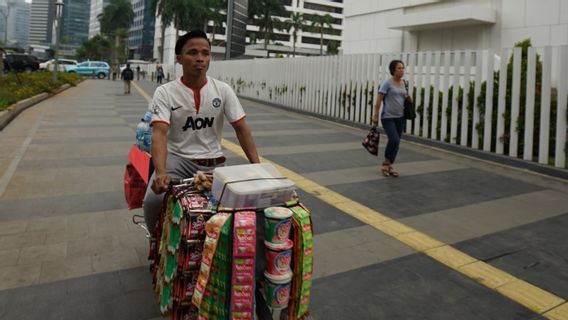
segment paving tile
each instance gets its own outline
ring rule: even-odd
[[[458,319],[534,319],[538,315],[499,294],[484,287],[456,272],[421,255],[411,255],[405,257],[314,280],[312,291],[311,314],[316,319],[445,319],[451,320]]]
[[[362,222],[354,218],[332,206],[324,202],[301,190],[297,191],[302,203],[310,210],[313,223],[314,233],[317,235],[342,229],[346,229],[363,225]]]
[[[29,319],[62,320],[89,319],[98,320],[102,319],[143,320],[159,317],[159,311],[151,285],[151,277],[147,268],[137,268],[99,274],[36,285],[32,286],[0,291],[0,309],[3,319]],[[129,285],[124,285],[125,281]]]
[[[39,283],[46,283],[66,279],[90,275],[94,273],[92,258],[87,256],[88,257],[63,258],[51,261],[42,262],[40,274]]]
[[[89,157],[79,159],[75,158],[67,159],[62,158],[58,159],[27,160],[21,161],[17,168],[23,170],[28,170],[33,169],[38,170],[42,169],[63,168],[86,167],[101,167],[117,165],[125,165],[128,161],[126,155],[120,155],[118,156],[111,156]]]
[[[21,264],[13,266],[0,267],[0,290],[18,287],[29,286],[38,283],[39,279],[40,271],[40,267],[41,267],[39,263],[34,263],[30,264],[24,265]]]
[[[16,220],[21,219],[44,217],[59,215],[70,215],[88,212],[96,212],[109,210],[122,209],[127,207],[124,198],[124,193],[118,191],[98,192],[92,192],[88,194],[66,195],[27,199],[23,201],[17,199],[9,200],[2,200],[0,197],[0,205],[3,209],[0,213],[0,221]],[[13,215],[12,212],[18,212],[17,216]]]
[[[119,165],[102,167],[60,168],[37,170],[17,171],[13,176],[2,198],[6,200],[17,199],[21,201],[28,199],[58,196],[65,196],[72,197],[73,195],[90,194],[96,192],[111,192],[123,193],[123,186],[120,180],[116,179],[114,183],[109,183],[111,177],[123,176],[124,172],[124,165]]]
[[[378,166],[381,162],[375,157],[369,156],[363,148],[352,150],[346,152],[336,151],[318,152],[298,154],[267,156],[270,160],[283,165],[287,168],[298,173],[308,173],[320,171],[351,168],[358,167]],[[432,160],[432,157],[408,150],[401,154],[399,162],[418,161]],[[302,137],[302,142],[304,145],[307,141]],[[329,143],[324,138],[321,143]],[[317,150],[317,145],[314,145],[314,149]],[[360,145],[360,141],[357,141],[357,145]],[[379,173],[377,170],[376,174],[378,177]]]
[[[455,245],[456,248],[478,259],[486,261],[491,265],[563,298],[568,297],[568,252],[565,233],[568,227],[568,213],[559,216],[477,238],[461,242]]]
[[[16,266],[18,261],[19,256],[21,249],[17,248],[15,249],[9,249],[5,250],[5,249],[0,250],[0,267]]]
[[[113,251],[118,248],[118,241],[116,236],[108,237],[110,236],[103,236],[99,237],[87,237],[86,239],[82,239],[69,243],[68,244],[67,253],[67,257],[71,257],[98,256],[104,253],[109,251]]]
[[[133,250],[117,250],[113,251],[106,251],[101,254],[92,257],[93,266],[94,272],[104,272],[113,271],[131,268],[139,267],[141,266],[139,258],[137,253]]]
[[[542,188],[532,184],[520,182],[512,179],[474,169],[463,169],[446,172],[440,172],[424,175],[402,177],[377,181],[346,184],[330,186],[331,189],[352,199],[387,215],[392,218],[401,218],[463,206],[479,202],[492,200],[542,190]]]
[[[46,238],[46,231],[37,231],[35,232],[28,232],[15,234],[11,234],[3,236],[0,236],[0,248],[5,249],[19,249],[28,247],[32,246],[36,246],[40,245],[44,243]]]
[[[264,137],[254,137],[254,132],[253,134],[254,140],[257,147],[264,147],[271,146],[269,147],[279,146],[283,147],[296,145],[300,141],[304,144],[312,144],[316,145],[320,143],[348,142],[349,141],[360,144],[360,140],[357,136],[343,133],[336,133],[321,135],[310,135],[299,138],[294,139],[288,136]],[[238,143],[237,139],[232,137],[226,137],[234,143]]]
[[[18,265],[24,265],[29,264],[40,263],[46,261],[56,261],[65,258],[67,254],[67,243],[60,243],[58,244],[43,245],[37,246],[33,246],[22,248],[19,257],[18,261]]]
[[[24,220],[13,220],[11,221],[0,221],[0,236],[4,236],[6,235],[22,233],[23,232],[27,229],[28,225],[28,221]]]

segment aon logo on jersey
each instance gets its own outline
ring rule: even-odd
[[[213,127],[214,117],[196,118],[195,120],[194,118],[190,116],[191,117],[187,117],[186,124],[182,127],[183,131],[187,131],[188,129],[195,130],[199,130],[205,128]]]

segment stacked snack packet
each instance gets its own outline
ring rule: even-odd
[[[155,280],[155,289],[158,294],[158,300],[162,315],[172,315],[172,319],[197,319],[197,309],[191,306],[190,302],[197,279],[197,270],[201,260],[201,254],[205,233],[205,223],[211,216],[208,199],[203,195],[193,192],[187,188],[181,187],[173,189],[165,196],[163,214],[160,219],[158,233],[159,241],[156,245],[158,252],[151,255],[157,258],[157,264],[153,265]]]
[[[243,212],[236,212],[234,220],[233,241],[233,257],[230,319],[239,320],[252,320],[254,315],[254,293],[255,283],[254,279],[255,265],[256,239],[256,212],[252,211],[247,211]]]
[[[293,253],[294,257],[292,286],[288,314],[288,319],[303,319],[307,317],[308,313],[312,280],[313,262],[313,235],[311,219],[309,212],[306,207],[298,203],[297,204],[289,203],[291,209],[293,213],[292,219],[293,227],[293,231],[292,236],[294,243]]]
[[[192,303],[199,309],[199,315],[200,319],[222,319],[227,317],[228,303],[228,285],[230,277],[230,258],[229,253],[232,216],[226,213],[219,213],[210,218],[206,225],[206,231],[207,235],[205,240],[200,270],[195,289],[192,299]]]

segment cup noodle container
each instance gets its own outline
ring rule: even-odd
[[[265,224],[266,232],[265,239],[269,242],[277,244],[280,243],[285,243],[289,240],[289,236],[291,227],[291,217],[293,213],[290,209],[282,207],[269,207],[264,210],[265,218]]]
[[[265,294],[267,305],[274,310],[287,308],[288,304],[290,295],[291,286],[292,272],[290,272],[284,276],[274,276],[265,271],[264,276],[265,274],[266,279]]]
[[[264,242],[265,246],[266,264],[266,272],[274,277],[287,277],[291,270],[290,266],[292,258],[292,253],[293,241],[289,240],[286,242],[281,244],[277,244],[266,241]]]

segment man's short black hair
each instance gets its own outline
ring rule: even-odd
[[[404,62],[400,60],[392,60],[389,65],[389,70],[391,75],[394,75],[396,68],[399,63],[403,65],[404,67]]]
[[[182,36],[178,38],[178,39],[175,46],[175,53],[176,55],[180,55],[183,47],[190,39],[197,38],[202,38],[206,40],[209,44],[210,47],[212,45],[211,44],[205,32],[201,30],[193,30],[189,32],[188,32]]]

